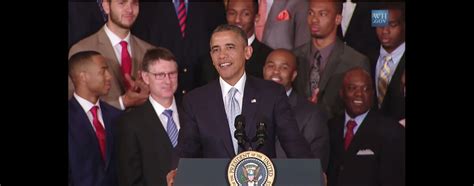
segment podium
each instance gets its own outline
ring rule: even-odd
[[[227,178],[227,170],[230,159],[197,159],[181,158],[179,162],[178,168],[174,183],[174,186],[222,186],[229,185]],[[324,186],[322,175],[320,159],[272,159],[275,170],[275,175],[274,186],[286,186],[290,185],[297,186]]]

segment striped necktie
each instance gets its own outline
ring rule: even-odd
[[[179,4],[177,12],[178,12],[178,17],[180,28],[181,33],[183,38],[184,38],[185,34],[186,23],[187,15],[186,8],[184,0],[179,0]]]
[[[168,118],[167,125],[167,130],[166,130],[170,140],[173,146],[173,147],[177,147],[176,146],[178,142],[178,130],[172,116],[172,113],[173,111],[169,109],[168,109],[163,112],[163,114]]]
[[[392,59],[393,58],[389,55],[388,55],[384,57],[384,63],[382,68],[379,74],[378,80],[378,84],[377,88],[379,93],[377,97],[378,99],[378,104],[379,108],[381,107],[383,99],[386,94],[388,86],[389,80],[389,76],[391,72],[389,65],[389,63]]]
[[[310,87],[311,93],[319,87],[320,77],[320,71],[321,59],[321,55],[319,51],[316,51],[315,56],[314,54],[313,62],[311,66],[310,73]]]
[[[238,152],[238,146],[237,139],[233,137],[236,129],[234,124],[236,116],[240,114],[241,113],[239,104],[236,97],[235,96],[238,91],[235,87],[232,87],[229,91],[227,95],[227,103],[226,111],[229,127],[231,133],[234,150],[235,154],[239,153]]]

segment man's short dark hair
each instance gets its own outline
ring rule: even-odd
[[[252,0],[253,8],[255,14],[258,14],[259,7],[258,0]],[[225,0],[227,1],[226,6],[226,11],[228,10],[229,4],[231,0]]]
[[[216,30],[215,28],[212,34],[213,35],[214,33],[226,31],[231,31],[238,34],[241,38],[245,44],[246,47],[248,44],[247,35],[240,27],[233,25],[226,24],[222,24],[222,25],[217,26]]]
[[[405,22],[405,3],[403,2],[382,2],[384,3],[379,3],[376,7],[376,9],[381,10],[399,10],[401,14],[400,18],[401,22]]]
[[[174,61],[176,64],[176,58],[172,52],[166,48],[160,47],[155,47],[157,48],[148,49],[143,58],[142,66],[142,70],[146,72],[148,72],[149,66],[155,63],[156,61],[162,59],[160,60]]]
[[[75,71],[80,67],[87,63],[92,61],[92,57],[97,55],[101,55],[99,52],[95,51],[80,51],[82,52],[78,52],[72,55],[69,60],[69,74],[72,78],[74,71]]]

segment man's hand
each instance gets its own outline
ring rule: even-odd
[[[315,89],[312,93],[311,98],[310,96],[308,100],[311,102],[316,104],[318,102],[319,88]]]
[[[125,77],[126,81],[129,83],[131,88],[127,90],[125,94],[123,96],[123,103],[125,107],[126,108],[139,105],[144,103],[147,99],[149,95],[149,87],[145,83],[141,77],[134,81],[131,77],[130,75],[126,74]]]
[[[168,173],[166,177],[167,181],[167,186],[172,186],[174,183],[174,179],[176,175],[177,171],[177,169],[173,169],[175,170],[172,170]]]

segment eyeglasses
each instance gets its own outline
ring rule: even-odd
[[[155,79],[158,80],[163,80],[167,75],[170,78],[176,78],[178,74],[178,72],[176,71],[172,71],[174,72],[164,73],[165,72],[160,73],[156,73],[148,72],[150,74],[154,75]]]

